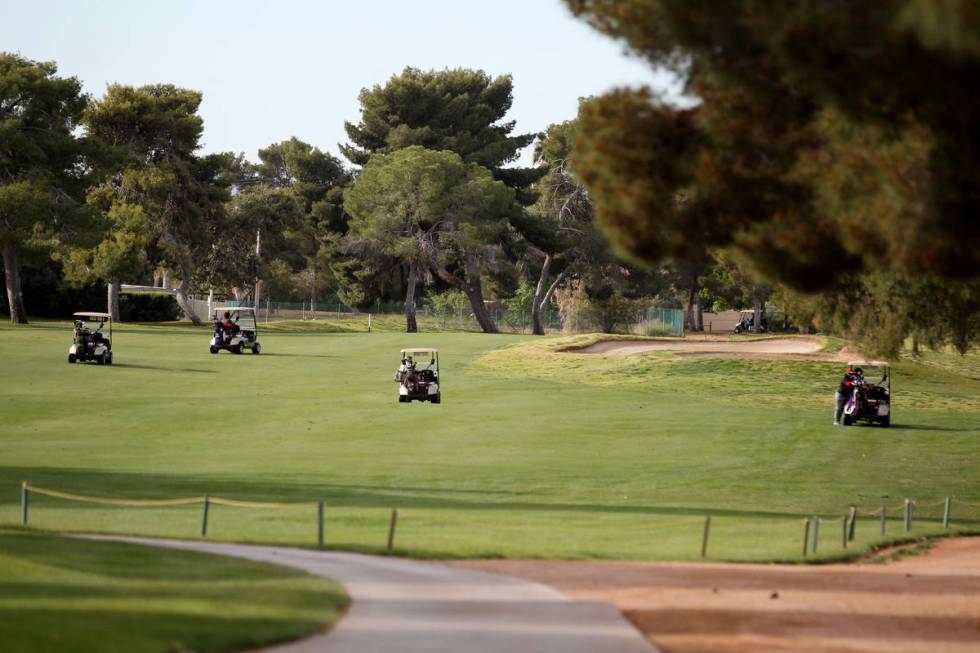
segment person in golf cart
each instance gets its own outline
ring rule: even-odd
[[[220,323],[224,341],[226,342],[230,340],[233,335],[240,330],[237,322],[233,321],[230,311],[225,311],[223,317],[223,321]]]
[[[859,367],[853,368],[849,366],[845,371],[842,377],[835,395],[835,402],[834,425],[839,426],[840,422],[846,403],[853,393],[855,384],[863,381],[863,369]]]
[[[408,388],[410,393],[414,394],[418,393],[418,375],[415,361],[411,355],[406,355],[403,359],[399,371],[402,376],[402,383]]]

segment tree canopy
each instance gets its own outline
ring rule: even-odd
[[[13,322],[27,323],[20,280],[20,257],[39,247],[48,248],[57,240],[70,239],[86,228],[87,217],[82,200],[88,180],[87,144],[74,134],[87,102],[77,78],[57,77],[57,66],[50,62],[35,62],[11,53],[0,53],[0,243],[2,247],[8,301]]]
[[[355,165],[364,165],[373,153],[389,153],[408,146],[420,146],[433,150],[448,150],[459,154],[466,163],[475,163],[492,171],[495,177],[516,189],[526,188],[543,173],[535,169],[510,166],[518,159],[520,151],[534,141],[536,133],[513,134],[516,123],[503,121],[513,102],[513,82],[509,74],[493,78],[481,70],[455,69],[428,72],[407,66],[400,75],[392,76],[386,84],[363,89],[360,94],[361,120],[358,124],[344,123],[351,143],[340,146],[341,152]]]

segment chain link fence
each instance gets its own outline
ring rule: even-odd
[[[367,309],[349,306],[339,302],[280,302],[262,301],[255,316],[259,323],[290,321],[308,321],[317,320],[347,322],[354,329],[367,329],[370,324],[386,328],[404,321],[404,309],[401,303],[376,303]],[[626,334],[656,336],[683,336],[684,314],[680,309],[650,307],[634,315],[633,319],[616,326],[612,331]],[[480,332],[481,328],[470,308],[442,309],[424,304],[417,308],[416,315],[420,329],[433,329]],[[501,332],[529,334],[533,332],[533,321],[530,309],[515,302],[498,301],[487,304],[488,313]],[[546,333],[586,333],[604,330],[580,315],[562,315],[556,307],[549,306],[542,313],[542,325]],[[252,302],[192,296],[189,305],[200,320],[211,320],[215,307],[230,306],[252,306]]]

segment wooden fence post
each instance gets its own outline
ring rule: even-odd
[[[205,538],[207,534],[208,519],[209,507],[209,496],[205,494],[204,499],[203,517],[202,522],[201,537]]]
[[[912,503],[910,499],[906,498],[905,501],[905,512],[904,519],[905,531],[907,532],[911,531],[912,523]]]
[[[392,509],[389,527],[387,545],[387,549],[390,553],[393,550],[396,526],[397,522],[397,509]]]
[[[803,539],[802,554],[804,558],[806,557],[809,544],[809,539],[811,518],[808,517],[803,519],[804,529]]]
[[[854,542],[855,538],[855,531],[857,512],[857,506],[852,505],[850,508],[849,520],[848,541]]]
[[[318,547],[323,547],[324,537],[324,503],[321,499],[318,503]]]
[[[943,526],[944,530],[949,528],[949,522],[951,506],[951,497],[947,496],[944,503]]]
[[[28,514],[29,492],[26,481],[22,481],[22,491],[21,495],[22,503],[22,524],[27,526],[28,520]]]
[[[706,516],[703,530],[703,534],[701,552],[701,557],[702,559],[706,558],[708,545],[709,535],[711,520],[711,515]]]

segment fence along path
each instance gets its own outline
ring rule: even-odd
[[[287,509],[301,507],[316,507],[317,546],[322,547],[324,542],[324,519],[325,501],[319,500],[288,502],[273,502],[242,500],[206,495],[164,499],[121,499],[83,495],[34,486],[24,481],[22,485],[22,524],[28,525],[30,493],[71,501],[123,507],[155,507],[203,505],[201,537],[207,536],[209,510],[211,505],[220,505],[232,507],[266,509]],[[925,503],[907,499],[893,507],[883,505],[873,511],[860,510],[853,504],[841,519],[843,532],[842,547],[847,550],[848,542],[854,542],[858,517],[877,518],[880,522],[880,538],[886,536],[886,520],[889,515],[894,519],[901,519],[904,533],[911,533],[914,517],[920,521],[940,522],[943,529],[949,529],[954,505],[975,509],[980,505],[948,496],[939,501]],[[803,540],[802,555],[806,558],[808,551],[816,554],[821,515],[803,516]],[[712,518],[710,514],[705,516],[699,556],[707,559]],[[388,528],[387,551],[393,551],[398,511],[393,508]],[[942,516],[926,517],[914,514],[917,509],[942,507]],[[822,515],[823,519],[832,520],[828,515]]]

